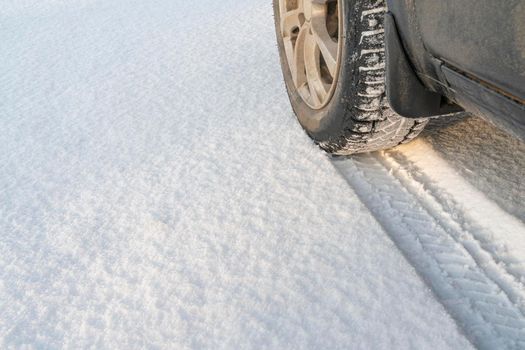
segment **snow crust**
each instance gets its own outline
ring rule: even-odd
[[[245,348],[464,349],[472,347],[453,321],[325,155],[312,144],[294,120],[281,82],[269,1],[230,1],[115,0],[111,1],[2,1],[0,15],[0,254],[0,348],[119,348],[234,349]]]

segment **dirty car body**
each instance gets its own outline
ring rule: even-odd
[[[388,10],[385,21],[386,47],[387,94],[391,107],[402,116],[412,118],[437,116],[463,110],[487,119],[521,139],[525,139],[525,0],[496,1],[492,0],[387,0]]]

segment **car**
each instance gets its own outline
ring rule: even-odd
[[[429,120],[436,117],[445,118],[466,112],[486,119],[520,139],[525,140],[525,0],[385,0],[273,0],[275,22],[280,60],[287,92],[294,112],[303,128],[318,145],[329,153],[342,155],[386,149],[411,141],[422,131]]]

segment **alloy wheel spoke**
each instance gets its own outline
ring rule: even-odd
[[[295,49],[291,58],[293,63],[291,69],[292,77],[296,86],[298,87],[306,83],[307,79],[305,68],[305,42],[307,35],[309,31],[309,26],[305,24],[299,32],[295,45]]]
[[[281,18],[281,30],[284,37],[291,37],[293,32],[296,28],[300,28],[302,26],[302,22],[304,22],[304,15],[302,9],[297,9],[285,12]]]
[[[333,93],[338,73],[338,63],[339,47],[337,25],[338,21],[338,0],[279,0],[280,5],[280,26],[286,58],[295,87],[298,93],[309,106],[317,109],[325,105]]]
[[[306,76],[311,95],[311,97],[315,103],[319,103],[323,101],[328,92],[325,88],[325,84],[323,84],[319,60],[320,58],[320,52],[319,47],[316,42],[315,38],[312,34],[308,33],[305,40],[304,49],[305,64]]]
[[[328,69],[332,77],[335,77],[337,67],[338,47],[338,43],[333,41],[329,34],[326,26],[326,22],[324,16],[319,15],[312,17],[311,22],[312,32],[319,47],[325,61]]]

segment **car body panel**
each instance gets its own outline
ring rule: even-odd
[[[494,1],[490,0],[388,0],[389,11],[395,20],[395,31],[409,64],[404,66],[410,67],[426,89],[440,93],[469,112],[486,118],[520,138],[525,139],[525,0]],[[388,33],[387,26],[387,40],[396,37]],[[387,71],[400,67],[387,67]],[[391,62],[396,60],[387,60],[387,65]],[[387,42],[387,48],[392,45]]]
[[[422,39],[427,50],[430,54],[444,61],[449,65],[456,67],[518,98],[525,100],[525,1],[519,0],[496,1],[492,0],[415,0],[415,14]]]

